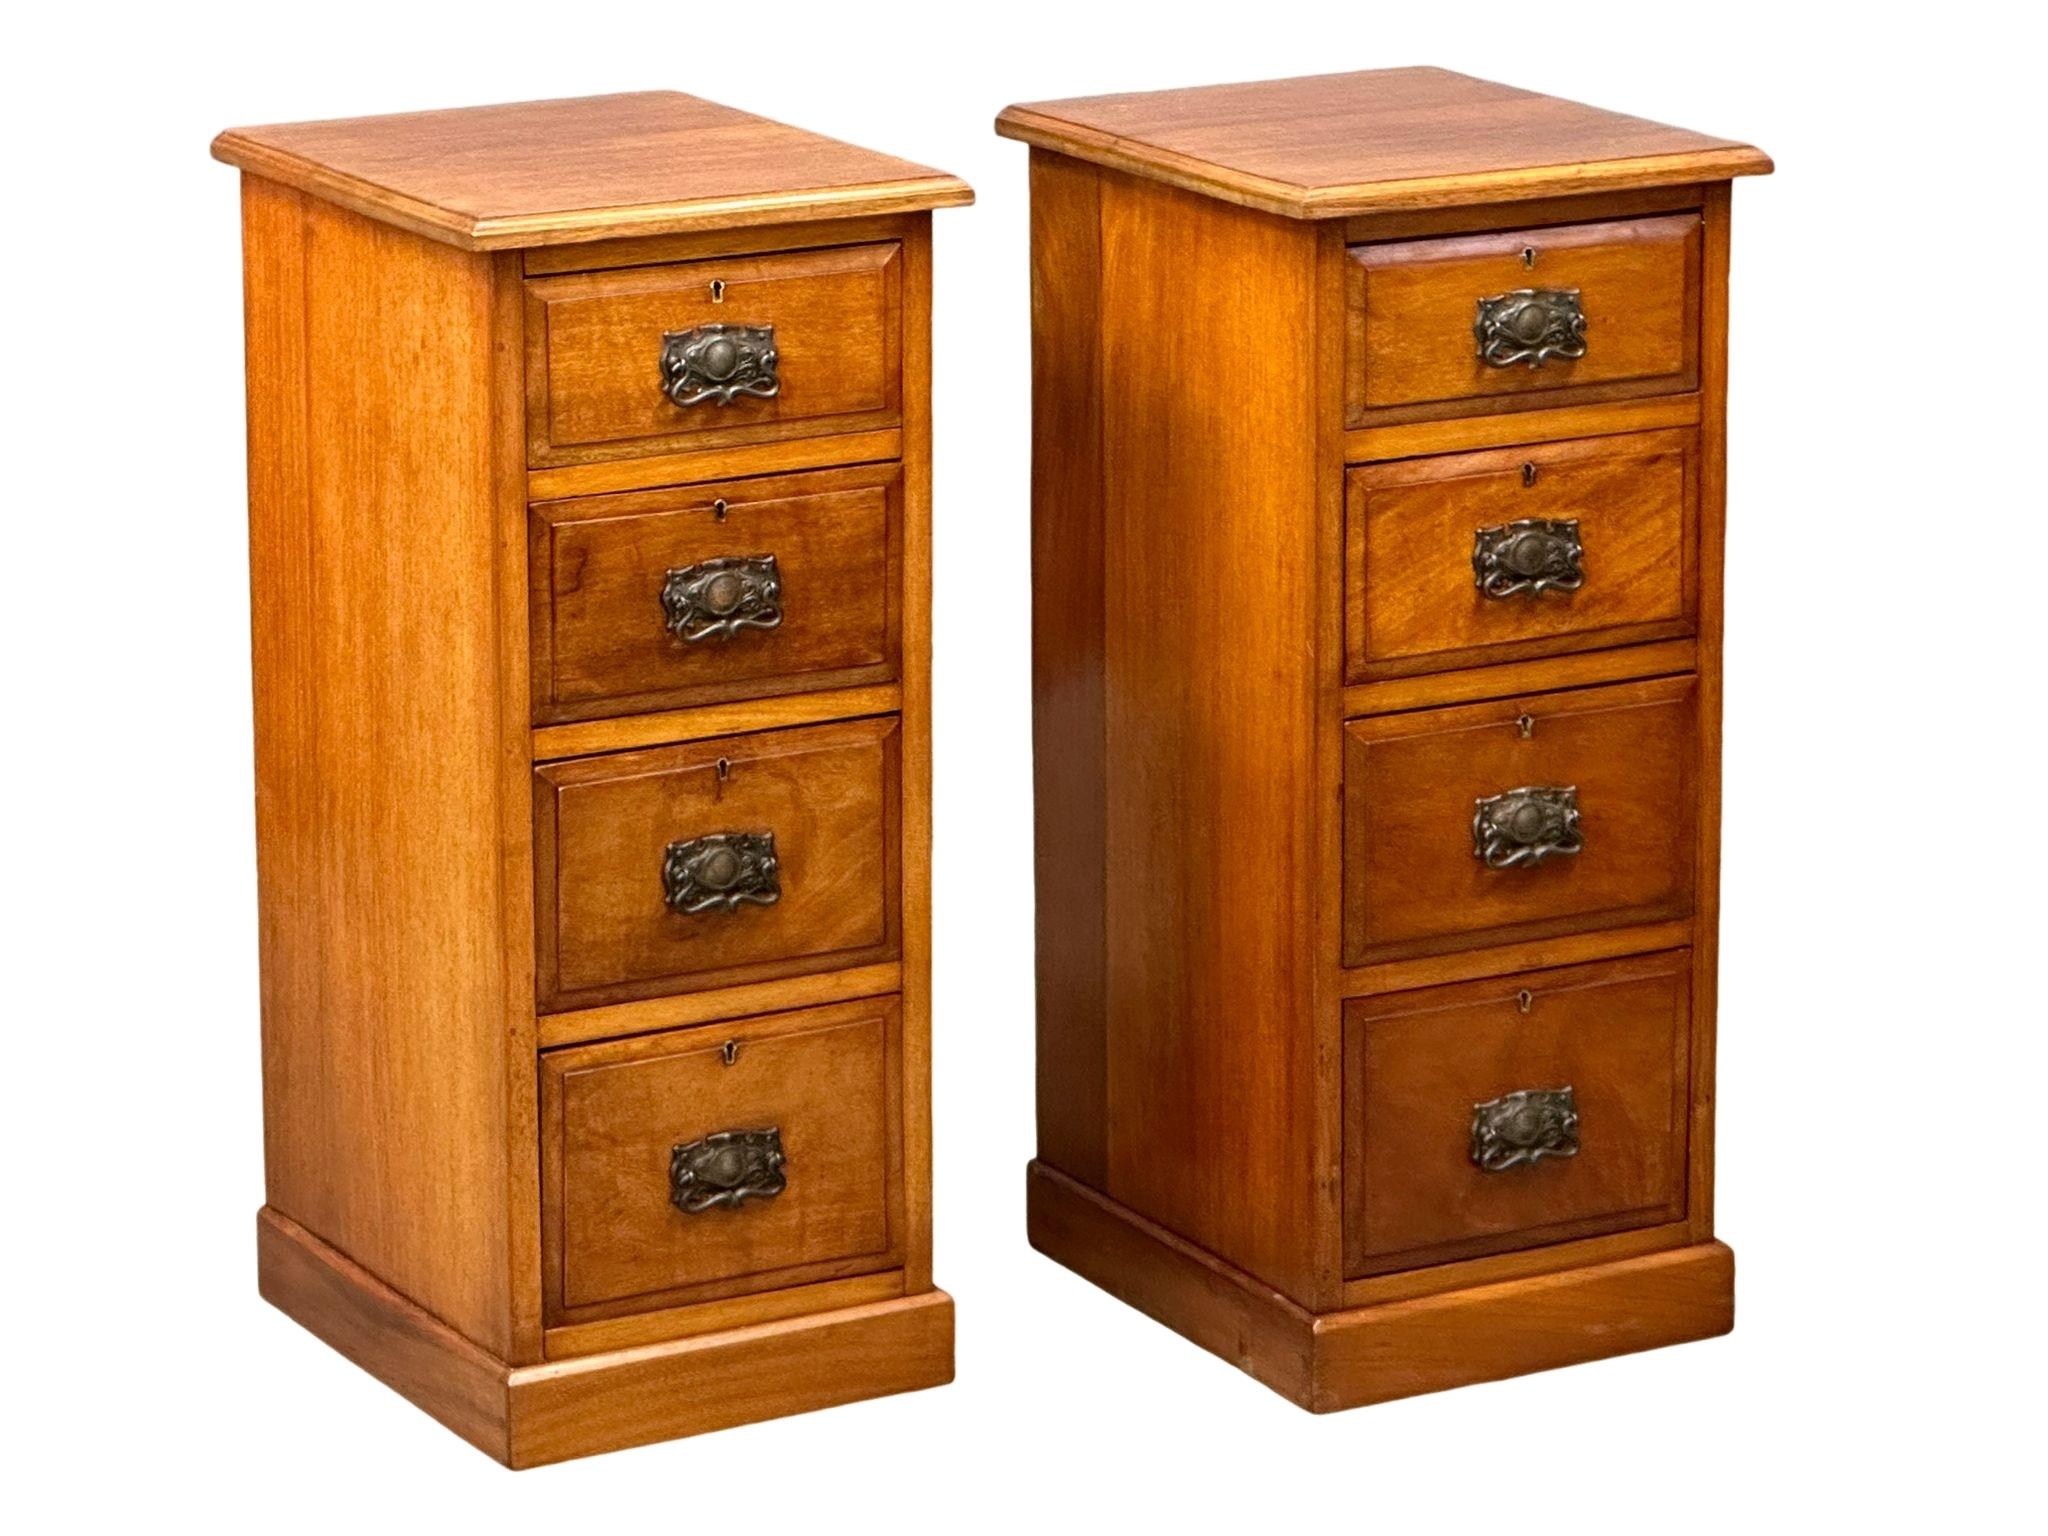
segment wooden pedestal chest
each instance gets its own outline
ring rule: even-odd
[[[1712,1233],[1712,1162],[1725,355],[1730,178],[1771,168],[1756,149],[1447,73],[1412,69],[1011,107],[998,129],[1031,145],[1039,1149],[1029,1180],[1034,1245],[1311,1409],[1332,1409],[1715,1334],[1732,1326],[1732,1254]]]
[[[953,1307],[931,1278],[929,1065],[929,211],[972,199],[955,178],[678,94],[654,93],[226,132],[213,152],[243,171],[267,1200],[259,1220],[260,1287],[269,1300],[480,1447],[517,1467],[948,1381]]]

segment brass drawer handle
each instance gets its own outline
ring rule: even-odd
[[[714,1133],[700,1140],[673,1146],[670,1167],[670,1200],[680,1211],[692,1215],[719,1207],[736,1208],[749,1199],[772,1199],[787,1188],[786,1161],[778,1127],[757,1130],[731,1130]]]
[[[753,326],[712,323],[679,332],[664,333],[660,362],[662,391],[675,406],[688,407],[707,402],[722,406],[731,404],[736,397],[773,398],[779,393],[778,359],[773,326]]]
[[[1550,857],[1576,855],[1584,848],[1575,786],[1553,787],[1523,786],[1476,800],[1472,822],[1473,854],[1491,868],[1533,867]]]
[[[1484,1172],[1498,1172],[1549,1157],[1573,1157],[1579,1153],[1579,1118],[1571,1085],[1551,1090],[1521,1090],[1473,1106],[1471,1130],[1471,1160]]]
[[[1547,590],[1573,592],[1584,584],[1583,553],[1578,520],[1521,519],[1504,525],[1476,529],[1472,560],[1476,586],[1489,599],[1503,599],[1525,593],[1534,598]]]
[[[746,629],[774,629],[782,623],[782,588],[776,557],[772,555],[718,557],[667,571],[660,595],[666,628],[683,642],[730,639]]]
[[[1549,358],[1573,360],[1586,355],[1586,318],[1581,307],[1580,290],[1524,288],[1478,300],[1474,332],[1479,358],[1491,367],[1507,367],[1526,362],[1531,369],[1538,368]]]
[[[667,909],[683,916],[717,912],[732,913],[744,904],[770,905],[780,901],[779,868],[773,833],[724,832],[668,843],[661,872]]]

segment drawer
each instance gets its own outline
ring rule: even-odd
[[[549,1321],[574,1320],[871,1271],[901,1262],[895,1250],[901,1184],[900,1027],[897,1001],[885,998],[544,1053],[541,1058],[544,1268]]]
[[[1344,960],[1347,965],[1684,916],[1691,907],[1694,860],[1695,681],[1685,676],[1354,720],[1346,725],[1344,801]]]
[[[897,243],[739,257],[531,280],[526,284],[529,463],[547,466],[893,426],[900,422],[902,256]]]
[[[541,723],[885,681],[895,678],[900,611],[892,596],[900,578],[900,467],[884,465],[538,504],[531,509],[530,579],[535,719]]]
[[[1668,638],[1691,633],[1694,626],[1699,463],[1697,432],[1686,430],[1619,435],[1486,452],[1409,459],[1354,468],[1347,477],[1347,676],[1353,681]]]
[[[1358,246],[1350,251],[1351,304],[1347,368],[1347,420],[1352,425],[1694,390],[1697,386],[1702,223],[1697,212],[1645,218]]]
[[[1356,1276],[1679,1220],[1685,1215],[1689,1088],[1689,951],[1682,951],[1355,1000],[1345,1010],[1345,1240],[1347,1273]]]
[[[894,716],[751,734],[542,765],[535,774],[537,985],[543,1011],[758,981],[893,958],[897,933],[899,735]]]

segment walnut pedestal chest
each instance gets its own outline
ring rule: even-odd
[[[1034,1245],[1310,1409],[1328,1410],[1720,1333],[1732,1326],[1732,1258],[1711,1222],[1725,356],[1730,178],[1771,168],[1756,149],[1444,72],[1412,69],[1011,107],[998,131],[1031,144],[1039,1153],[1028,1180]]]
[[[950,1380],[953,1306],[931,1278],[928,953],[930,209],[971,201],[955,178],[679,94],[649,94],[238,130],[213,145],[243,176],[267,1199],[257,1233],[263,1295],[492,1456],[519,1467]]]

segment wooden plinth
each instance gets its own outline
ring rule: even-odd
[[[1725,1334],[1733,1327],[1733,1253],[1719,1241],[1375,1306],[1316,1314],[1085,1186],[1035,1162],[1028,1175],[1029,1238],[1035,1248],[1313,1412],[1326,1412]]]
[[[509,1366],[465,1339],[292,1221],[266,1208],[258,1217],[259,1290],[265,1299],[465,1439],[510,1467],[523,1468],[946,1383],[953,1377],[953,1303],[940,1291],[725,1331],[668,1343],[525,1367]]]

